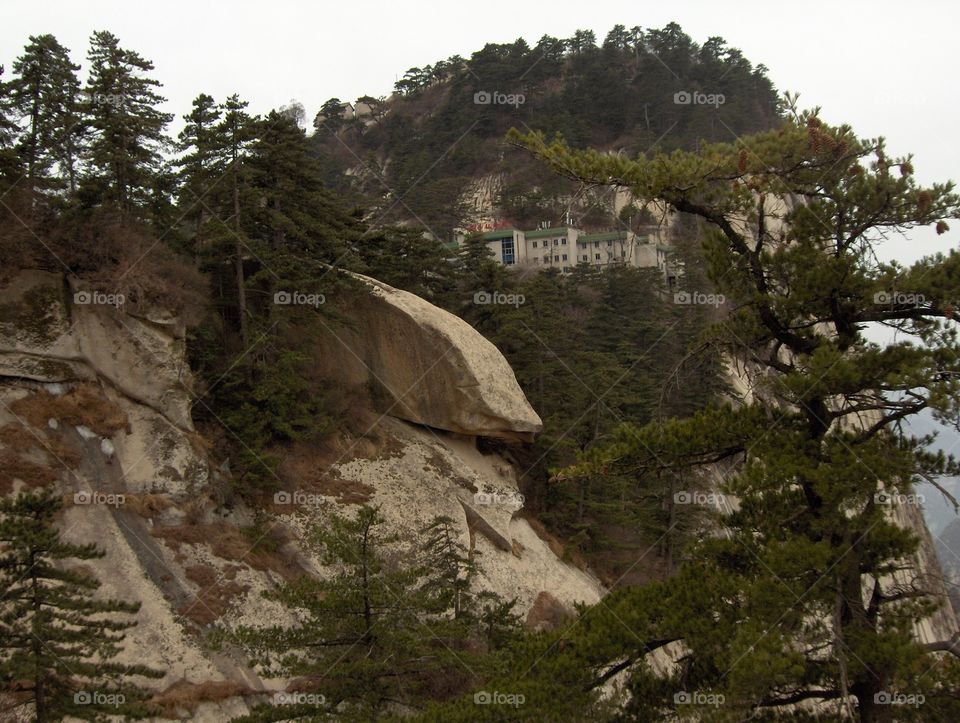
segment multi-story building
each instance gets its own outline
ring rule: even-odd
[[[535,267],[546,268],[556,268],[563,272],[569,272],[577,263],[574,250],[576,241],[581,231],[572,227],[564,226],[562,227],[543,227],[530,231],[524,232],[524,244],[526,252],[527,264]]]
[[[588,233],[571,226],[543,227],[528,231],[507,227],[483,233],[481,237],[492,252],[495,260],[506,266],[531,269],[557,268],[561,273],[570,273],[579,263],[601,268],[617,265],[660,269],[668,274],[670,248],[658,243],[659,235],[655,228],[642,235],[628,230]],[[456,234],[458,246],[466,241],[466,234]]]
[[[525,264],[527,259],[524,238],[524,232],[514,228],[504,228],[483,233],[481,237],[492,252],[496,261],[507,266],[514,266]],[[458,244],[462,244],[466,237],[458,236]]]

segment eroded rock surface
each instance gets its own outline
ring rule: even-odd
[[[61,274],[32,270],[22,272],[0,286],[0,375],[49,383],[99,381],[113,387],[124,396],[150,407],[181,429],[192,430],[189,393],[191,378],[184,356],[183,331],[174,323],[162,323],[129,313],[121,306],[87,302],[94,297]]]
[[[370,293],[351,300],[350,307],[342,310],[353,323],[348,327],[327,326],[328,338],[324,345],[324,370],[327,376],[355,385],[371,385],[376,389],[381,412],[422,425],[463,434],[529,441],[542,429],[542,422],[525,397],[507,361],[495,346],[463,320],[410,293],[396,289],[369,277],[353,275],[367,286]]]

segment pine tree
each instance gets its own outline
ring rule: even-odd
[[[202,229],[203,257],[220,293],[219,348],[206,355],[203,374],[216,382],[214,405],[221,410],[217,416],[241,442],[236,448],[237,482],[250,489],[276,485],[272,470],[278,458],[267,449],[297,440],[316,439],[333,431],[337,413],[335,394],[322,389],[311,360],[312,345],[336,314],[325,300],[341,290],[355,289],[357,284],[341,273],[339,267],[357,265],[353,247],[361,229],[356,217],[346,212],[323,184],[322,169],[293,113],[273,110],[266,119],[251,119],[244,111],[245,104],[234,96],[227,101],[222,121],[216,126],[216,163],[224,168],[223,183],[215,183],[203,204],[212,213]],[[297,303],[300,298],[309,298],[311,303]]]
[[[12,105],[24,128],[19,145],[20,154],[26,167],[25,184],[30,191],[67,186],[74,189],[76,143],[83,130],[83,119],[76,113],[80,83],[77,72],[81,66],[71,63],[68,49],[62,46],[53,35],[32,36],[22,55],[13,63],[13,72],[17,76],[12,83]],[[53,175],[54,165],[59,165],[57,176]]]
[[[224,259],[230,259],[233,269],[233,287],[236,292],[236,318],[243,350],[250,349],[249,319],[244,258],[250,255],[252,242],[245,230],[246,210],[252,205],[249,190],[251,173],[246,163],[248,150],[256,136],[259,118],[250,116],[246,111],[248,104],[233,93],[219,109],[223,117],[214,129],[212,166],[224,169],[226,186],[217,183],[209,201],[201,199],[198,203],[202,208],[212,208],[214,213],[209,225],[213,228],[209,234],[213,247],[207,255],[216,263]]]
[[[195,247],[205,219],[208,215],[204,206],[204,199],[213,184],[218,182],[226,169],[223,157],[229,154],[223,152],[226,139],[218,138],[217,126],[223,112],[211,96],[201,93],[193,100],[191,112],[183,117],[185,125],[178,138],[178,149],[181,154],[175,165],[179,167],[180,185],[178,203],[182,216],[192,222]]]
[[[257,203],[247,218],[249,235],[260,243],[266,255],[262,262],[271,268],[261,276],[271,276],[271,283],[296,283],[303,292],[324,291],[316,284],[328,264],[339,265],[353,258],[348,242],[356,238],[357,222],[346,214],[323,184],[321,166],[312,154],[304,132],[293,119],[281,112],[272,111],[264,120],[252,147],[249,162]]]
[[[331,98],[323,103],[320,110],[314,120],[313,124],[316,131],[324,130],[331,133],[336,133],[344,124],[343,112],[344,112],[346,105],[337,98]]]
[[[121,664],[113,660],[120,651],[125,632],[137,622],[118,619],[116,614],[131,615],[139,611],[139,604],[94,597],[100,582],[66,563],[104,557],[94,544],[80,545],[64,542],[54,524],[54,516],[61,507],[60,496],[50,489],[0,499],[0,600],[0,681],[28,694],[34,719],[42,723],[70,716],[85,719],[142,713],[135,703],[144,696],[129,679],[134,676],[162,677],[162,673],[140,665]]]
[[[421,543],[423,554],[423,567],[432,572],[421,588],[440,612],[451,611],[455,620],[460,619],[473,607],[470,590],[473,576],[478,571],[478,566],[466,548],[460,541],[453,520],[447,516],[437,516],[420,533],[427,538]]]
[[[2,192],[6,193],[9,189],[11,183],[18,179],[20,164],[20,160],[15,148],[18,131],[18,127],[13,117],[12,108],[13,103],[11,82],[3,80],[4,66],[0,65],[0,181],[4,182]]]
[[[706,539],[690,548],[668,600],[672,613],[651,627],[642,646],[628,645],[609,658],[639,662],[655,640],[682,640],[689,652],[665,685],[643,665],[633,672],[634,716],[643,704],[665,715],[675,710],[674,694],[694,690],[727,697],[718,719],[778,713],[796,702],[816,701],[832,714],[867,721],[890,720],[894,713],[883,697],[897,693],[927,696],[922,717],[946,719],[957,714],[960,667],[943,653],[960,654],[956,640],[917,641],[913,632],[941,602],[914,563],[918,537],[894,523],[886,501],[891,487],[909,505],[915,480],[957,473],[956,462],[926,448],[931,439],[911,437],[900,423],[925,410],[956,424],[960,405],[960,345],[954,320],[960,254],[928,256],[909,269],[877,261],[876,248],[886,232],[933,224],[941,234],[949,230],[946,220],[960,217],[960,200],[950,183],[921,187],[914,179],[911,159],[888,157],[883,139],[859,139],[848,126],[830,127],[814,113],[791,110],[782,127],[727,143],[702,145],[699,151],[627,158],[571,149],[536,134],[513,136],[562,173],[574,168],[581,181],[627,185],[639,196],[702,219],[708,230],[703,244],[711,282],[730,301],[731,313],[717,324],[711,341],[734,360],[752,365],[751,405],[707,410],[688,418],[627,431],[618,443],[589,457],[580,470],[602,474],[606,464],[622,464],[639,476],[662,468],[697,470],[722,462],[736,462],[720,491],[739,500],[724,518],[725,535]],[[862,337],[865,326],[884,324],[910,340],[879,346]],[[668,43],[679,30],[669,25],[653,44]],[[659,684],[659,700],[648,698]]]
[[[358,241],[358,250],[366,268],[364,272],[384,282],[422,297],[441,307],[449,305],[455,287],[457,274],[454,265],[454,255],[444,244],[416,228],[396,226],[388,226],[383,228],[368,231]]]
[[[471,234],[461,246],[457,256],[457,266],[459,273],[459,288],[461,297],[453,308],[454,312],[473,326],[481,333],[489,338],[497,327],[496,316],[500,310],[494,305],[477,304],[478,295],[488,295],[495,292],[509,293],[512,289],[513,281],[508,271],[500,264],[494,260],[494,255],[480,234]]]
[[[165,99],[156,92],[161,83],[145,75],[155,67],[136,52],[122,48],[117,37],[106,31],[96,31],[91,37],[89,53],[90,70],[85,92],[88,101],[92,135],[88,155],[90,168],[87,183],[91,190],[105,202],[113,203],[125,218],[144,217],[155,175],[160,171],[162,150],[169,144],[163,130],[173,117],[157,108]]]
[[[309,537],[312,548],[321,555],[321,561],[337,570],[325,581],[307,577],[270,592],[267,596],[303,613],[295,627],[240,628],[223,639],[237,641],[272,675],[304,677],[326,698],[320,706],[284,706],[260,712],[256,720],[285,719],[299,715],[320,715],[325,711],[356,720],[377,718],[389,704],[415,705],[438,679],[463,678],[454,661],[454,641],[442,640],[424,620],[436,610],[435,600],[418,590],[417,581],[428,571],[401,558],[388,563],[388,547],[399,539],[382,532],[382,519],[377,510],[363,505],[353,517],[332,516],[329,526],[314,526]]]

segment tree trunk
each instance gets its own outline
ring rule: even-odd
[[[245,353],[249,348],[249,338],[246,295],[245,290],[245,279],[243,265],[243,247],[241,241],[241,236],[239,190],[236,164],[238,160],[235,153],[233,161],[233,173],[232,171],[235,250],[235,275],[237,288],[239,325],[242,344]],[[244,363],[249,370],[249,356],[244,354]]]
[[[862,597],[863,593],[858,551],[854,547],[846,557],[839,573],[838,593],[841,597],[838,616],[841,627],[839,637],[841,641],[863,639],[864,632],[868,634],[873,627],[867,616],[867,611],[864,607]],[[877,701],[876,696],[886,690],[883,678],[878,678],[876,671],[864,670],[852,678],[850,684],[850,692],[857,698],[859,716],[861,723],[884,723],[894,720],[893,715],[894,707]],[[846,651],[836,651],[837,657],[846,656]]]
[[[42,611],[41,601],[39,595],[39,582],[35,572],[31,575],[33,598],[33,619],[31,623],[32,629],[32,648],[34,667],[34,694],[35,716],[37,723],[45,723],[50,720],[49,708],[46,695],[45,682],[46,671],[41,669],[40,662],[43,656],[43,641],[36,629],[40,619]],[[32,552],[29,557],[31,571],[35,569],[36,561]]]

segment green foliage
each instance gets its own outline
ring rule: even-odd
[[[71,563],[100,558],[105,554],[91,544],[81,545],[64,542],[54,524],[54,517],[61,506],[60,496],[53,490],[42,490],[0,499],[0,624],[0,680],[5,688],[12,686],[29,696],[16,707],[31,705],[33,719],[44,723],[70,717],[89,720],[111,715],[143,717],[143,693],[130,679],[136,676],[159,678],[164,674],[141,665],[122,664],[112,660],[120,653],[126,630],[137,624],[116,617],[134,615],[141,605],[95,596],[100,582]]]
[[[134,51],[121,48],[117,37],[106,31],[97,31],[91,37],[88,58],[90,65],[89,77],[84,90],[87,98],[91,137],[87,161],[89,166],[84,182],[88,189],[104,201],[114,204],[126,217],[141,217],[147,205],[152,179],[160,168],[162,152],[169,143],[163,131],[173,117],[156,108],[164,100],[156,91],[160,83],[144,74],[154,69],[153,64]]]
[[[431,576],[422,584],[421,589],[438,611],[451,610],[455,620],[463,617],[472,606],[470,599],[471,576],[475,574],[478,568],[465,546],[461,543],[453,520],[446,516],[440,516],[432,521],[421,533],[426,537],[422,543],[424,568],[431,571]]]
[[[752,66],[737,49],[714,37],[699,47],[674,22],[661,30],[615,27],[600,48],[591,30],[578,30],[568,40],[544,36],[533,48],[522,39],[506,43],[488,43],[466,60],[456,56],[422,68],[410,68],[398,82],[389,112],[371,127],[363,125],[341,130],[342,122],[326,120],[313,140],[318,151],[340,158],[350,168],[362,163],[374,172],[356,176],[364,195],[389,219],[419,224],[442,233],[463,223],[467,210],[458,207],[461,195],[476,177],[489,173],[503,174],[506,184],[498,199],[499,213],[522,226],[557,217],[565,196],[573,195],[576,187],[544,172],[520,153],[502,147],[502,135],[512,125],[563,135],[572,145],[622,149],[633,152],[652,147],[693,148],[703,139],[716,140],[769,128],[778,118],[776,94],[763,66]],[[726,101],[717,107],[674,103],[674,94],[681,91],[722,94]],[[525,100],[517,105],[475,102],[476,93],[522,94]],[[390,159],[382,172],[368,158]]]
[[[15,62],[12,69],[16,77],[12,84],[11,104],[19,121],[25,125],[18,149],[26,167],[26,180],[31,190],[56,190],[67,185],[72,192],[76,186],[76,168],[84,126],[80,110],[80,83],[77,76],[78,66],[71,62],[68,50],[59,43],[53,35],[32,36],[23,53]],[[54,174],[54,166],[59,164],[59,179]]]
[[[337,268],[357,264],[351,244],[359,235],[359,224],[324,187],[318,161],[309,153],[303,132],[291,116],[275,110],[263,119],[248,116],[243,102],[233,95],[216,111],[209,96],[200,95],[183,137],[184,211],[195,213],[197,226],[190,245],[196,249],[212,279],[219,319],[209,320],[202,335],[194,335],[191,355],[209,386],[200,414],[224,425],[231,434],[231,450],[237,462],[234,476],[244,492],[275,488],[278,447],[298,440],[316,440],[333,431],[336,414],[313,371],[313,348],[322,324],[334,323],[323,301],[351,285]],[[313,304],[297,304],[293,297],[313,299]]]
[[[909,505],[915,481],[957,471],[954,460],[926,451],[930,438],[911,438],[899,422],[926,409],[956,424],[960,355],[951,300],[957,298],[953,256],[926,258],[910,270],[877,262],[875,251],[886,230],[903,230],[960,216],[960,200],[949,183],[918,187],[909,158],[888,158],[882,139],[858,139],[848,126],[829,127],[813,112],[798,113],[790,106],[791,118],[776,130],[744,137],[734,144],[706,144],[696,153],[677,151],[630,158],[570,149],[561,141],[549,143],[538,133],[512,136],[559,172],[590,182],[617,183],[700,219],[708,229],[703,248],[710,283],[731,303],[731,314],[718,323],[709,341],[750,372],[752,407],[710,409],[687,420],[622,429],[614,445],[593,450],[566,474],[575,477],[629,472],[638,483],[659,471],[695,470],[732,461],[717,492],[735,499],[724,520],[725,536],[707,538],[689,549],[667,599],[673,614],[656,627],[657,638],[682,640],[688,652],[661,691],[663,711],[675,708],[670,695],[693,690],[726,696],[726,705],[710,714],[719,721],[754,714],[775,717],[790,703],[820,699],[838,716],[842,699],[851,695],[850,711],[860,720],[882,720],[890,711],[877,700],[888,692],[931,696],[918,716],[946,719],[956,707],[958,665],[930,654],[952,648],[949,641],[925,647],[914,638],[915,627],[940,604],[934,589],[914,575],[917,538],[892,520],[887,500]],[[869,322],[894,327],[902,339],[883,347],[868,342],[861,333]],[[656,683],[643,669],[630,676],[634,693],[649,696]],[[627,714],[641,715],[651,703],[635,698]]]
[[[396,226],[387,226],[379,229],[372,229],[363,235],[358,242],[358,250],[366,273],[381,281],[418,295],[440,306],[448,306],[455,283],[454,254],[449,248],[415,228]]]
[[[597,273],[584,266],[567,276],[550,269],[521,280],[492,260],[482,238],[469,238],[460,253],[460,303],[449,307],[495,343],[510,363],[520,385],[545,425],[533,447],[520,455],[526,477],[524,491],[529,506],[559,534],[604,567],[619,568],[610,555],[615,534],[628,548],[661,540],[658,551],[665,555],[696,529],[692,508],[673,509],[671,487],[679,483],[675,474],[650,476],[642,489],[631,490],[633,479],[614,476],[564,477],[547,482],[557,469],[573,463],[582,452],[610,440],[615,428],[627,421],[640,425],[656,418],[692,414],[722,393],[720,356],[706,337],[711,322],[707,312],[673,304],[658,270],[623,267]],[[476,292],[513,294],[524,302],[514,305],[473,303]],[[695,479],[683,482],[692,490],[701,486]],[[681,524],[674,516],[679,511],[690,524]]]
[[[476,568],[456,539],[449,518],[436,518],[426,529],[422,561],[411,560],[397,550],[398,537],[381,532],[382,519],[377,509],[364,506],[353,516],[332,515],[328,525],[314,525],[308,538],[313,549],[334,572],[326,579],[305,577],[265,594],[298,613],[299,622],[291,627],[243,627],[221,637],[240,644],[268,674],[303,677],[324,700],[311,706],[259,709],[250,720],[276,720],[298,715],[320,716],[323,711],[358,720],[375,719],[396,705],[417,706],[425,698],[443,697],[471,682],[464,675],[472,668],[463,661],[474,657],[467,644],[475,621],[486,625],[498,642],[509,640],[518,623],[510,614],[512,604],[486,598],[475,616],[469,579]]]
[[[12,112],[13,101],[12,96],[12,83],[3,79],[4,67],[0,64],[0,179],[6,182],[13,180],[19,169],[20,159],[14,147],[18,128]]]

